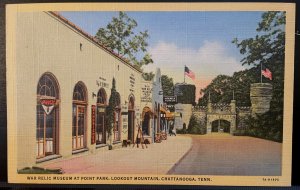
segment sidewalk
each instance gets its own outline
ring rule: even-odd
[[[139,148],[135,147],[120,148],[112,150],[103,149],[98,151],[94,154],[63,160],[54,163],[42,165],[46,168],[61,168],[66,173],[72,173],[107,174],[166,174],[184,155],[191,147],[192,143],[192,139],[190,137],[177,135],[178,136],[168,136],[168,139],[158,143],[149,144],[147,148],[142,149],[140,144]]]

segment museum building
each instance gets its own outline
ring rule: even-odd
[[[154,142],[154,137],[158,132],[162,113],[164,112],[160,77],[160,70],[155,81],[147,82],[142,79],[141,71],[131,65],[128,61],[99,44],[93,37],[86,33],[56,12],[19,12],[16,18],[15,63],[12,83],[15,87],[14,97],[11,97],[15,106],[13,117],[15,121],[16,131],[17,169],[34,165],[58,158],[67,158],[77,154],[85,153],[90,154],[95,153],[110,144],[114,146],[120,146],[124,139],[134,142],[139,122],[145,136]],[[116,89],[116,102],[114,116],[114,126],[112,130],[112,134],[109,139],[105,122],[105,116],[113,83]],[[142,92],[145,86],[150,88],[150,100]]]

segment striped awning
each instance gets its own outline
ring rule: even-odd
[[[175,113],[176,112],[167,112],[166,114],[166,118],[169,119],[174,119]]]
[[[164,107],[160,107],[160,112],[167,113],[167,111]]]

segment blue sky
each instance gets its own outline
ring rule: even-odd
[[[262,12],[255,11],[233,12],[214,12],[210,11],[188,12],[183,11],[181,12],[125,12],[132,18],[136,20],[138,24],[137,31],[141,31],[148,30],[150,35],[149,44],[149,49],[155,63],[144,68],[145,71],[154,71],[156,67],[160,67],[163,74],[167,74],[173,78],[175,82],[183,82],[183,65],[187,65],[196,75],[196,82],[187,78],[186,82],[197,85],[197,91],[206,86],[213,78],[219,74],[231,75],[235,72],[244,68],[239,62],[242,57],[236,47],[231,42],[234,38],[243,39],[253,37],[257,34],[256,29],[261,17]],[[106,26],[113,16],[117,16],[118,12],[103,12],[61,12],[62,15],[91,35],[95,35],[98,29]]]

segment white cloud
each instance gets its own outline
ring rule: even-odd
[[[155,71],[156,66],[157,67],[161,68],[162,74],[166,74],[173,78],[174,82],[183,82],[184,65],[188,66],[195,74],[198,82],[196,81],[197,91],[204,87],[215,77],[220,74],[231,75],[235,72],[243,69],[242,65],[239,63],[238,58],[231,56],[223,44],[217,41],[204,41],[203,46],[198,49],[184,48],[180,48],[175,45],[177,44],[167,43],[162,41],[155,46],[149,49],[151,54],[154,61],[154,64],[149,65],[144,68],[145,71]],[[186,77],[186,82],[192,83],[194,82]]]

